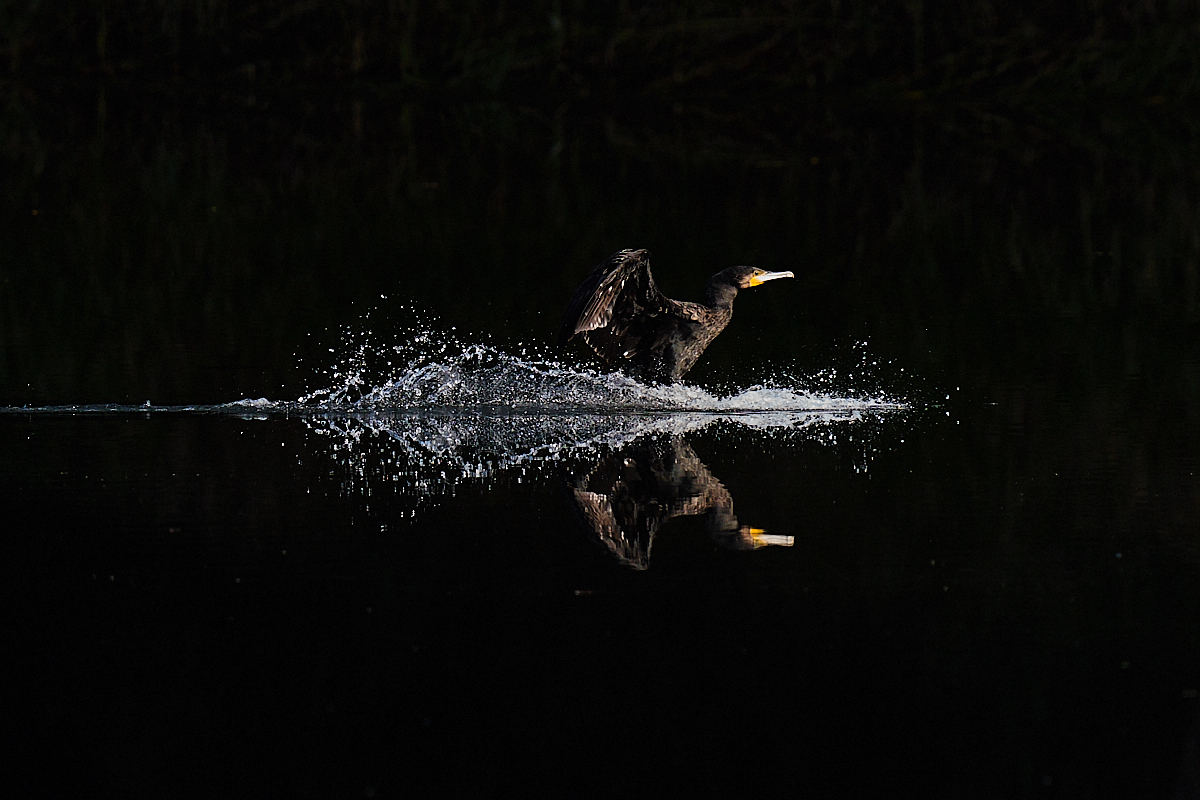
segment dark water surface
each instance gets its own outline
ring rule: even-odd
[[[0,501],[5,509],[10,681],[21,785],[36,794],[360,796],[679,793],[697,787],[727,795],[1194,797],[1200,792],[1200,357],[1196,139],[1153,111],[1120,109],[1069,122],[968,108],[893,110],[817,106],[762,131],[678,108],[623,117],[579,108],[555,116],[507,106],[143,97],[110,89],[68,96],[48,90],[17,96],[5,111],[4,256],[0,263]],[[647,387],[596,370],[577,349],[557,356],[544,349],[580,277],[619,247],[649,247],[660,286],[673,297],[693,298],[712,271],[741,262],[798,275],[739,297],[734,321],[681,387]]]

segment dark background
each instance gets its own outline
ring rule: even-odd
[[[1195,330],[1197,275],[1197,10],[1186,3],[974,4],[556,4],[517,11],[502,4],[145,4],[10,4],[5,13],[3,230],[6,256],[0,263],[0,404],[221,402],[243,396],[297,397],[340,329],[388,296],[434,313],[448,326],[533,344],[550,340],[574,287],[589,268],[620,247],[649,247],[660,283],[671,297],[696,298],[706,276],[733,262],[798,272],[798,288],[756,294],[694,374],[700,382],[746,364],[748,373],[821,369],[867,338],[884,363],[898,358],[940,385],[969,370],[1075,386],[1180,360]],[[1057,351],[1009,362],[1051,340]]]

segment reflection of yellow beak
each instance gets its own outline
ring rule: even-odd
[[[780,546],[791,547],[794,543],[794,536],[788,535],[775,535],[769,534],[763,529],[750,528],[748,532],[750,540],[754,548],[756,549],[766,546]]]
[[[753,275],[750,279],[749,283],[751,287],[756,286],[768,281],[781,278],[794,278],[794,274],[788,270],[783,272],[764,272],[759,274]]]

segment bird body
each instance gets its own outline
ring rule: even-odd
[[[713,276],[707,284],[704,303],[681,302],[668,298],[658,290],[649,268],[649,253],[645,250],[621,250],[599,265],[586,277],[568,306],[558,338],[559,347],[579,334],[605,362],[644,380],[655,382],[678,382],[732,318],[732,303],[739,290],[781,277],[794,277],[791,272],[771,272],[747,266],[731,267]]]

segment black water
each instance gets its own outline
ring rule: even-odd
[[[1195,140],[1140,107],[1078,125],[964,108],[905,110],[829,106],[761,131],[675,112],[623,118],[585,109],[558,116],[502,105],[147,97],[110,88],[68,96],[26,94],[6,110],[0,361],[0,495],[5,511],[10,731],[19,734],[13,778],[23,791],[61,796],[326,796],[674,794],[698,788],[726,795],[1196,797],[1200,746],[1200,351]],[[661,288],[686,299],[718,268],[743,262],[798,275],[739,297],[734,320],[681,388],[645,387],[599,369],[579,349],[556,355],[544,349],[579,278],[619,247],[649,247]]]

